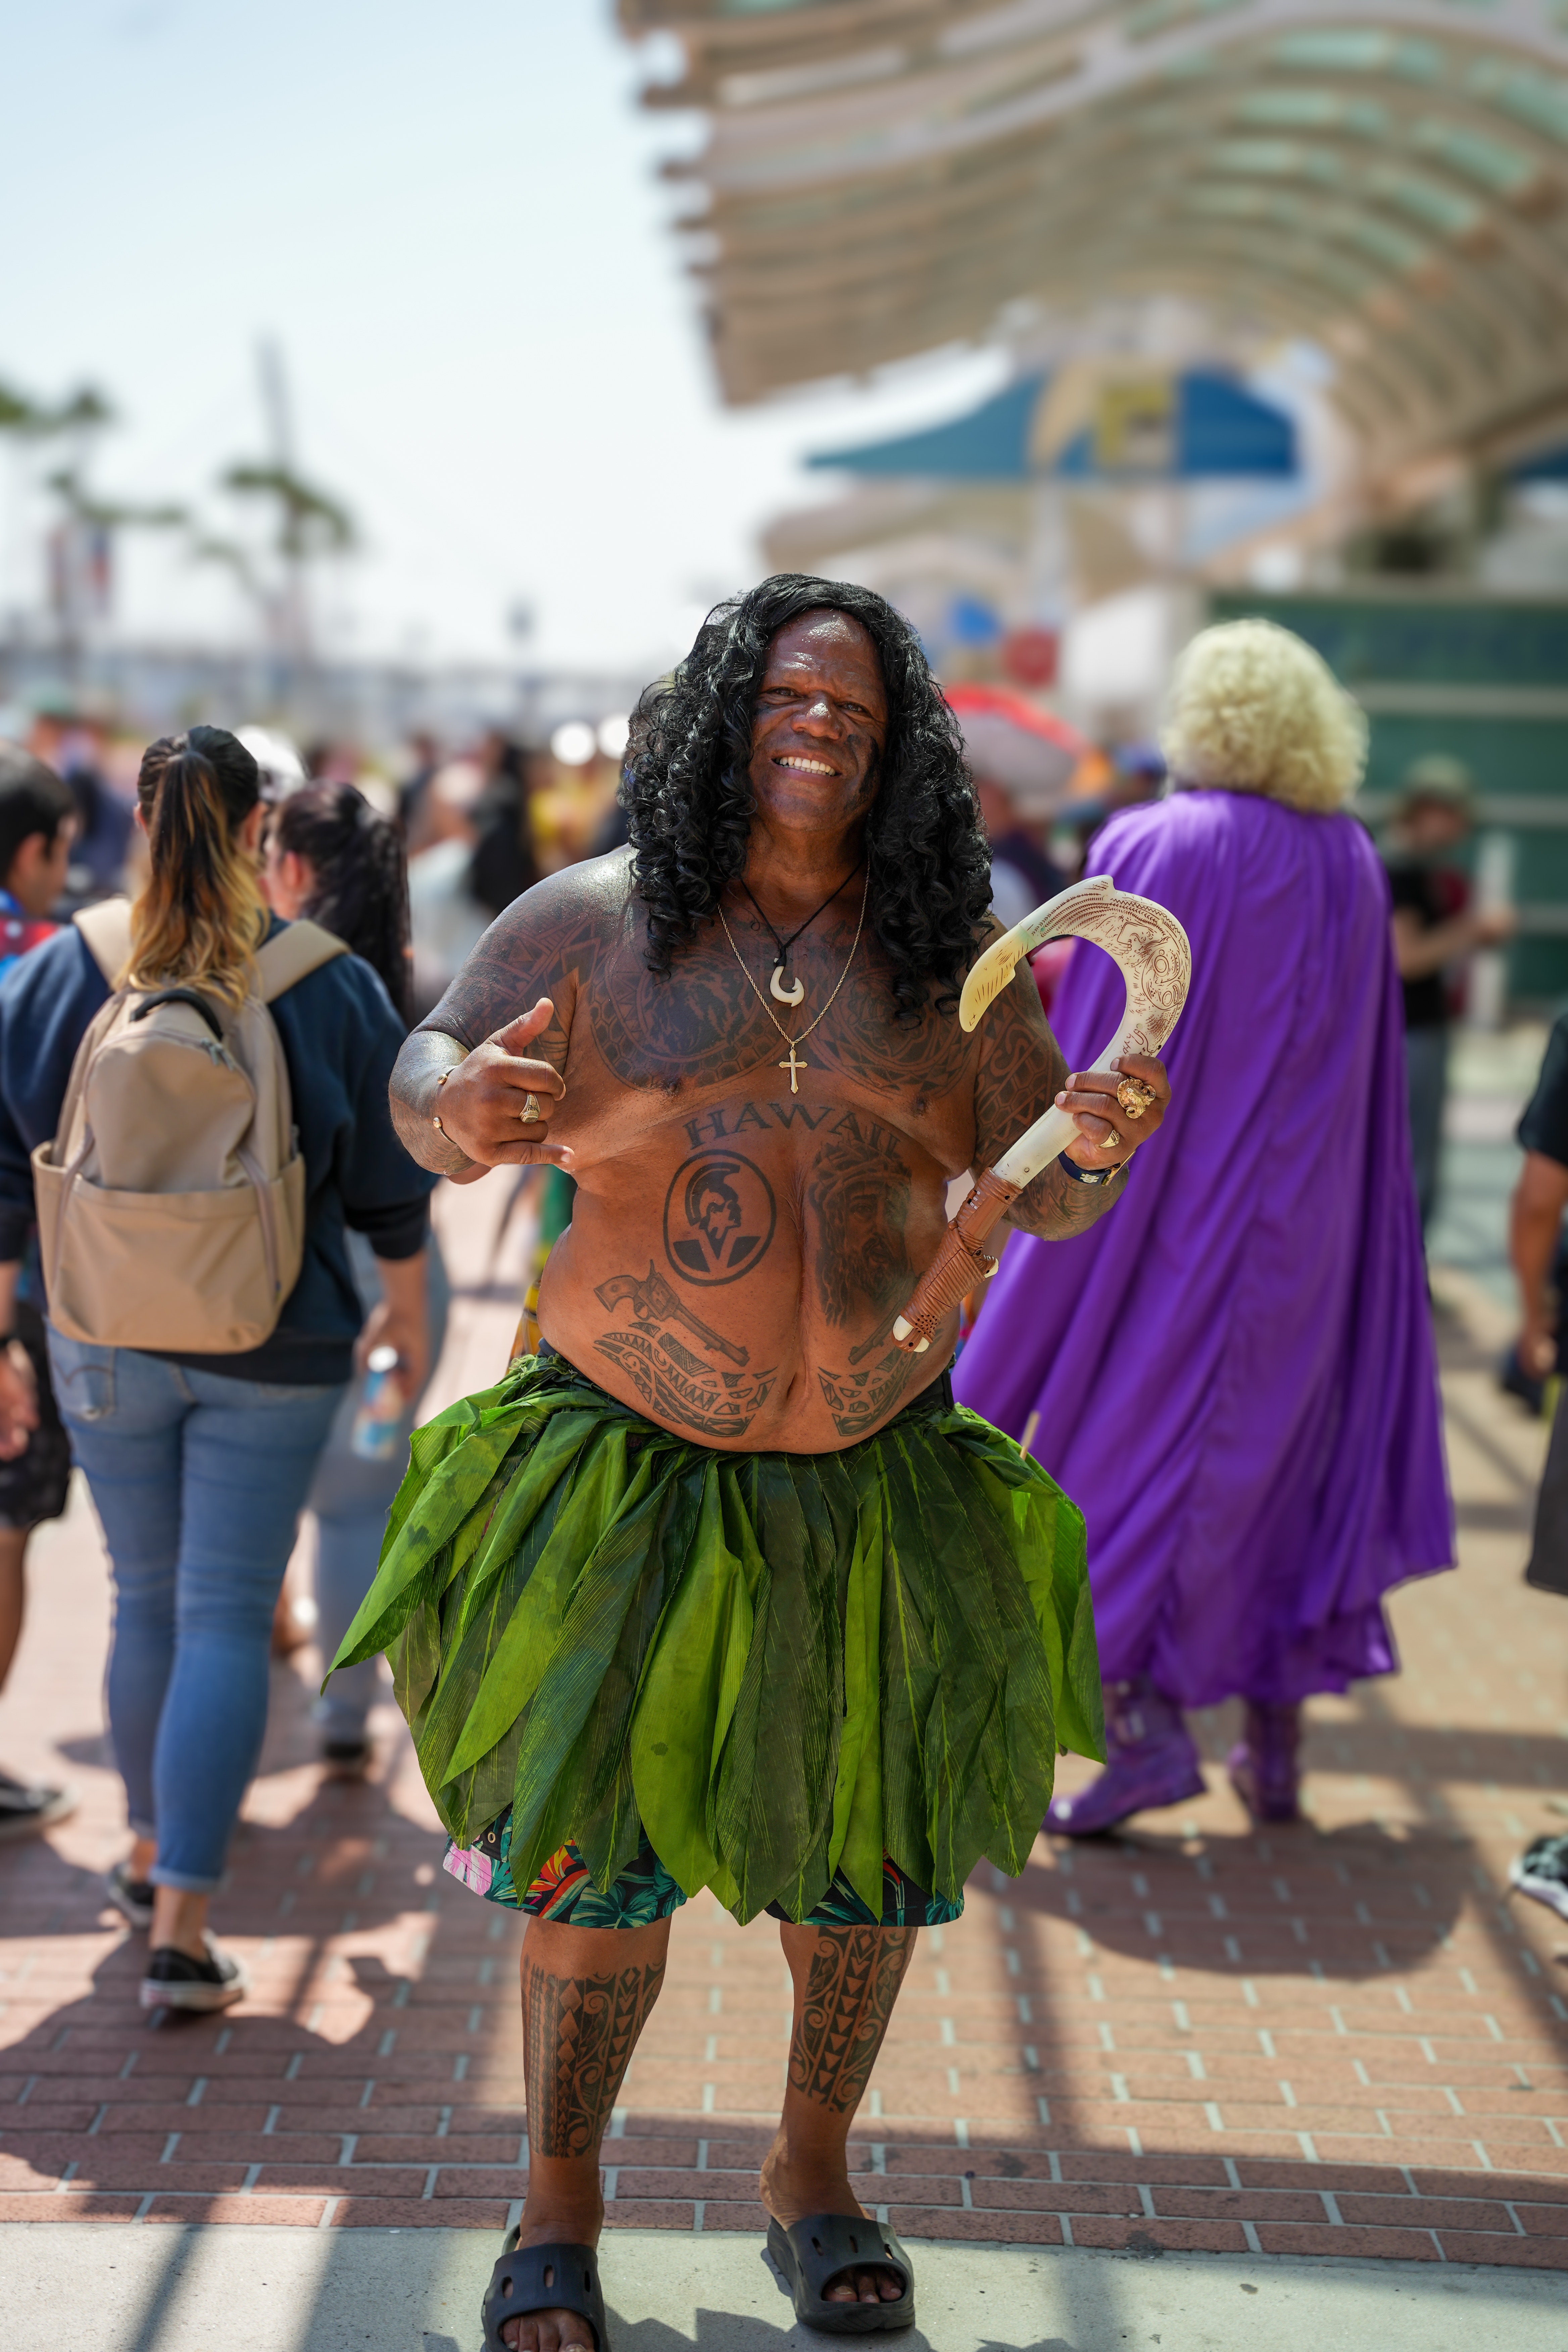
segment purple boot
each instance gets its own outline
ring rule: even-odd
[[[1299,1819],[1299,1779],[1297,1754],[1300,1733],[1300,1705],[1247,1702],[1244,1739],[1231,1750],[1227,1764],[1231,1783],[1255,1822],[1283,1822]]]
[[[1144,1676],[1107,1687],[1109,1765],[1097,1780],[1079,1795],[1054,1797],[1044,1825],[1049,1831],[1076,1837],[1099,1834],[1142,1810],[1168,1806],[1205,1793],[1196,1748],[1186,1730],[1181,1710]]]

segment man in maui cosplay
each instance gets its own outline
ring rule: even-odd
[[[1400,1580],[1447,1567],[1454,1558],[1432,1340],[1405,1104],[1400,984],[1390,947],[1387,884],[1369,835],[1344,806],[1362,775],[1365,724],[1316,654],[1287,630],[1251,620],[1204,632],[1183,657],[1165,746],[1175,789],[1166,800],[1121,813],[1094,839],[1091,864],[1176,915],[1192,940],[1194,983],[1171,1053],[1179,1082],[1171,1143],[1131,1177],[1111,1250],[1098,1237],[1046,1262],[1031,1236],[1012,1243],[957,1370],[957,1393],[1006,1430],[1048,1432],[1048,1460],[1085,1510],[1110,1750],[1109,1768],[1088,1790],[1053,1801],[1048,1827],[1078,1836],[1203,1792],[1205,1782],[1182,1711],[1243,1697],[1246,1729],[1229,1761],[1235,1789],[1257,1819],[1287,1821],[1297,1813],[1300,1703],[1396,1665],[1383,1596]],[[1110,965],[1075,947],[1051,1014],[1068,1051],[1089,1047],[1119,1000]]]
[[[796,1995],[783,2122],[761,2173],[773,2252],[805,2317],[846,2333],[910,2324],[913,2271],[893,2231],[867,2221],[849,2186],[845,2145],[921,1925],[954,1918],[979,1856],[1020,1873],[1049,1795],[1058,1745],[1103,1752],[1080,1517],[1037,1465],[951,1398],[952,1313],[925,1354],[896,1345],[892,1328],[942,1237],[947,1182],[990,1161],[1056,1100],[1076,1117],[1078,1139],[1013,1204],[1013,1221],[1045,1237],[1082,1234],[1120,1194],[1131,1146],[1158,1125],[1169,1090],[1158,1060],[1069,1081],[1026,973],[966,1036],[956,990],[989,929],[986,845],[957,730],[910,628],[869,591],[788,575],[710,616],[686,662],[638,706],[622,785],[631,845],[541,882],[498,919],[404,1055],[393,1085],[398,1128],[416,1159],[464,1180],[506,1161],[570,1164],[578,1192],[540,1290],[541,1352],[417,1433],[378,1575],[338,1663],[386,1647],[458,1875],[531,1915],[521,1966],[531,2158],[526,2210],[487,2297],[487,2341],[535,2352],[605,2343],[596,2268],[599,2140],[661,1978],[672,1910],[706,1886],[740,1919],[776,1916]],[[1116,1087],[1151,1105],[1129,1131]]]

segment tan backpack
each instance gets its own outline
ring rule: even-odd
[[[56,1137],[33,1151],[32,1165],[49,1318],[63,1334],[84,1342],[151,1349],[221,1353],[251,1349],[269,1337],[303,1263],[306,1177],[293,1124],[289,1071],[268,1003],[347,948],[310,921],[294,921],[263,946],[256,956],[258,991],[235,1008],[182,984],[118,991],[96,1015],[76,1052]],[[131,903],[120,898],[80,911],[73,919],[111,987],[131,953]]]

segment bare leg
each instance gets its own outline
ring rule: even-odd
[[[204,1939],[209,1900],[208,1895],[159,1885],[153,1889],[153,1919],[149,1939],[150,1950],[172,1948],[196,1958],[205,1958],[206,1948]],[[140,1841],[134,1852],[142,1851]],[[150,1850],[155,1859],[155,1845]]]
[[[784,1925],[780,1938],[794,1979],[795,2012],[786,2090],[779,2131],[761,2170],[760,2194],[768,2211],[786,2226],[812,2213],[865,2214],[849,2184],[846,2146],[855,2113],[865,2091],[913,1950],[917,1930],[910,1928],[837,1928]],[[896,2275],[880,2265],[840,2273],[825,2291],[829,2301],[896,2301],[903,2289]]]
[[[669,1934],[668,1920],[629,1930],[584,1928],[534,1919],[528,1927],[521,1963],[530,2151],[529,2187],[519,2235],[521,2247],[556,2242],[596,2246],[603,2221],[599,2147],[637,2040],[660,1989]],[[502,2340],[518,2352],[562,2352],[570,2346],[593,2347],[593,2328],[581,2315],[543,2309],[501,2326]]]
[[[25,1558],[29,1532],[8,1528],[0,1529],[0,1690],[4,1687],[20,1638],[25,1612]]]

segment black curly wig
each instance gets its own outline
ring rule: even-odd
[[[713,609],[678,669],[643,692],[632,720],[620,791],[633,851],[633,879],[647,917],[647,963],[655,973],[668,975],[676,949],[691,940],[718,907],[723,888],[743,870],[755,803],[749,777],[753,719],[773,638],[796,617],[817,609],[842,612],[863,626],[877,648],[888,702],[887,735],[867,835],[870,866],[869,919],[890,968],[898,1013],[910,1015],[927,1003],[934,986],[946,1011],[978,946],[990,898],[989,847],[963,756],[960,729],[930,669],[916,633],[883,597],[857,585],[785,572]]]

